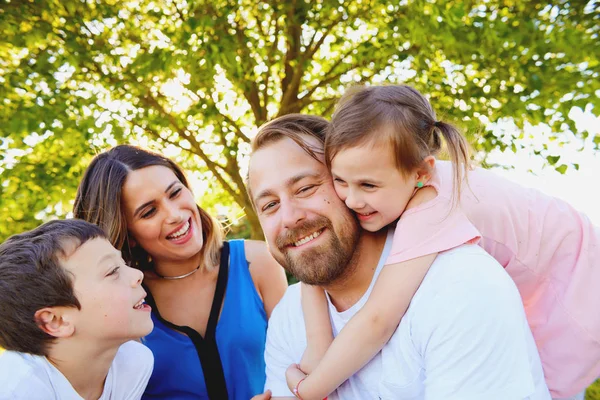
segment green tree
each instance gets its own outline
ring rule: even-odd
[[[509,117],[518,125],[545,123],[552,127],[551,141],[568,129],[583,138],[589,133],[576,131],[568,115],[570,108],[599,104],[599,14],[596,2],[562,1],[553,2],[509,0],[414,0],[386,2],[378,0],[203,1],[149,0],[0,0],[0,105],[0,130],[2,138],[0,221],[0,238],[38,224],[37,219],[68,212],[80,174],[94,153],[118,142],[136,142],[170,153],[187,168],[200,174],[222,190],[201,201],[231,201],[245,212],[253,237],[261,237],[260,228],[244,188],[244,168],[250,140],[256,128],[273,117],[297,111],[329,116],[343,88],[353,83],[405,82],[428,94],[436,109],[471,132],[470,141],[482,152],[511,145],[511,141],[482,129],[482,124]],[[558,168],[567,168],[562,162],[548,158]],[[542,156],[553,157],[542,149]]]

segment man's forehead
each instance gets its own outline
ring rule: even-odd
[[[248,183],[252,192],[255,196],[266,187],[274,187],[291,183],[299,176],[320,176],[327,175],[328,171],[324,163],[315,159],[295,142],[289,138],[284,138],[254,152],[250,157]]]

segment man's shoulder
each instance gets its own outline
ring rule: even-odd
[[[290,311],[301,309],[301,288],[300,283],[294,283],[296,284],[289,285],[281,299],[274,309],[271,317],[270,322],[274,317],[279,318],[285,315]]]
[[[51,384],[44,364],[45,360],[43,357],[14,351],[4,351],[0,356],[0,398],[23,399],[28,398],[35,399],[40,398],[39,393],[47,393],[51,388]]]
[[[433,262],[428,273],[425,278],[423,287],[453,284],[466,286],[486,284],[491,283],[495,285],[505,285],[513,287],[514,283],[501,265],[490,255],[478,245],[466,244],[444,252],[440,253]]]
[[[419,320],[427,317],[421,312],[423,308],[437,309],[444,308],[450,304],[467,308],[475,307],[475,303],[482,301],[487,301],[490,296],[495,297],[494,301],[504,303],[504,307],[509,307],[513,308],[518,305],[522,308],[520,297],[516,286],[504,269],[497,261],[480,247],[476,245],[463,245],[453,249],[439,254],[431,266],[420,287],[411,302],[411,316]]]

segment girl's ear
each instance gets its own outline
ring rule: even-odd
[[[425,158],[420,166],[417,171],[417,181],[426,182],[430,179],[435,167],[435,157],[430,155]]]

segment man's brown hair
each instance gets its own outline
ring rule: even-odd
[[[33,230],[12,236],[0,245],[0,346],[8,350],[46,356],[50,345],[56,339],[42,330],[35,319],[35,314],[38,310],[48,307],[74,307],[81,309],[80,303],[74,293],[72,277],[61,265],[61,261],[67,258],[78,248],[89,240],[96,238],[106,238],[105,234],[98,226],[81,220],[70,219],[50,221]]]
[[[318,140],[322,144],[324,144],[326,132],[329,127],[329,123],[326,119],[317,116],[293,113],[285,115],[274,119],[260,127],[258,132],[252,143],[252,153],[285,138],[291,139],[307,153],[312,157],[321,163],[324,152],[323,147],[319,148],[310,145],[306,140],[307,137],[312,137]],[[254,203],[248,182],[249,182],[249,175],[246,179],[246,186],[249,197],[254,207]]]

